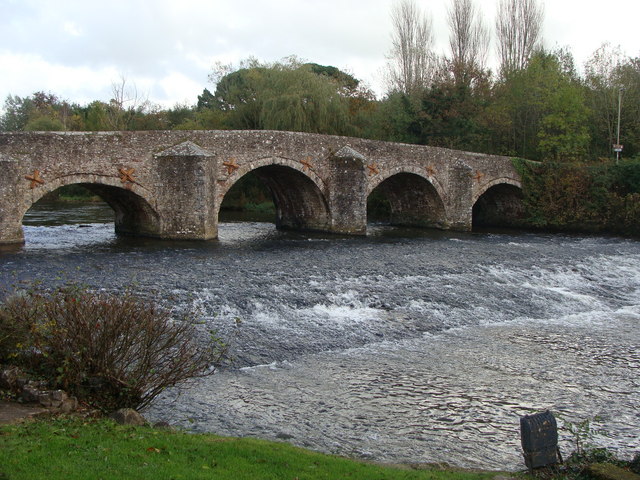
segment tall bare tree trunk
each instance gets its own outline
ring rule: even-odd
[[[451,52],[451,66],[456,82],[468,85],[475,74],[485,69],[486,61],[490,38],[488,30],[484,24],[481,14],[471,0],[453,0],[448,10],[448,20],[450,31],[449,41]]]
[[[392,39],[392,48],[388,57],[387,74],[387,87],[389,91],[399,91],[406,94],[411,95],[424,88],[428,87],[434,76],[435,60],[433,50],[433,34],[431,17],[421,12],[414,0],[401,0],[392,8],[391,17],[393,26]]]
[[[542,41],[542,30],[544,15],[544,8],[535,0],[499,0],[496,21],[496,31],[498,43],[498,51],[500,58],[500,73],[504,77],[515,71],[526,68],[529,60],[534,52],[540,45]]]

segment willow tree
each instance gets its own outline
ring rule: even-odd
[[[542,6],[538,4],[537,0],[499,0],[496,19],[496,31],[500,61],[500,72],[503,78],[513,72],[523,70],[527,65],[534,52],[542,45],[542,29],[544,17],[544,11]]]
[[[345,134],[348,123],[348,101],[339,94],[336,84],[330,81],[326,76],[315,74],[309,66],[301,66],[293,69],[283,68],[273,69],[267,72],[260,119],[262,127],[266,129],[283,130],[332,134]]]
[[[242,64],[239,70],[228,69],[224,75],[213,76],[217,81],[213,104],[227,115],[227,124],[230,128],[247,129],[269,129],[331,134],[349,134],[349,100],[347,92],[352,92],[355,79],[349,75],[332,68],[313,64],[304,64],[294,58],[288,58],[270,65],[253,60]]]
[[[434,75],[436,64],[433,48],[433,30],[431,17],[421,11],[414,0],[401,0],[392,7],[391,17],[393,29],[392,34],[392,48],[387,57],[387,88],[390,93],[399,92],[409,96],[429,87]]]

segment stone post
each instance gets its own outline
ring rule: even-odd
[[[331,217],[330,230],[335,233],[366,235],[367,219],[366,204],[367,200],[365,166],[365,157],[346,145],[330,157],[329,196],[329,205]]]
[[[157,210],[160,217],[160,237],[169,239],[192,240],[204,240],[217,238],[217,219],[214,212],[216,183],[215,178],[215,160],[212,154],[189,141],[185,141],[154,156],[157,174],[156,187],[158,203]]]

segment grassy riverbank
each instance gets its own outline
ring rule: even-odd
[[[380,480],[385,479],[476,480],[493,479],[497,473],[446,470],[397,468],[376,465],[308,451],[285,444],[252,439],[229,438],[212,435],[199,435],[142,427],[121,426],[107,420],[57,418],[0,427],[0,480],[14,480],[44,478],[48,480],[101,479],[222,479],[238,480],[247,479],[345,479]]]

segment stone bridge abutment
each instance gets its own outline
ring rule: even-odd
[[[116,233],[171,239],[212,239],[217,237],[218,215],[224,197],[236,182],[249,173],[256,175],[271,192],[276,208],[276,224],[278,228],[322,231],[346,234],[366,234],[367,200],[374,190],[387,198],[391,211],[391,224],[469,231],[478,210],[492,209],[493,221],[496,216],[517,214],[515,205],[521,181],[509,158],[429,147],[324,135],[266,131],[153,131],[148,132],[25,132],[0,134],[0,243],[19,243],[23,241],[22,219],[29,208],[46,194],[66,185],[79,184],[98,195],[114,209]]]

